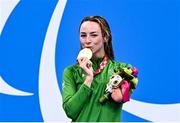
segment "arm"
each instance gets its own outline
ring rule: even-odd
[[[75,78],[73,78],[73,74],[71,70],[69,69],[65,69],[63,75],[63,89],[62,93],[63,101],[63,107],[68,117],[72,118],[70,119],[75,119],[78,115],[86,102],[88,102],[88,100],[90,96],[92,91],[87,85],[83,84],[81,86],[79,89],[80,90],[76,90]]]

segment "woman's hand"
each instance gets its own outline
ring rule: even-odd
[[[80,58],[78,60],[79,65],[83,70],[85,72],[86,78],[84,83],[89,87],[90,87],[93,80],[93,72],[92,63],[88,58],[84,57]]]
[[[122,102],[123,98],[120,88],[115,88],[117,89],[113,89],[112,92],[111,96],[114,101],[119,103]]]

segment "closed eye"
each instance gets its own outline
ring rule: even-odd
[[[99,35],[95,34],[91,34],[92,37],[97,37]]]
[[[86,37],[88,35],[84,34],[79,35],[82,37]]]

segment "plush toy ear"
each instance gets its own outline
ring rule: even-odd
[[[123,97],[123,101],[124,103],[130,100],[130,83],[128,81],[124,80],[123,81],[123,82],[121,86],[121,89]]]

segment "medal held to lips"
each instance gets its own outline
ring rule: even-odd
[[[92,55],[92,53],[91,49],[87,48],[83,48],[85,49],[82,49],[79,53],[77,57],[77,59],[84,57],[88,57],[86,58],[91,59]]]

